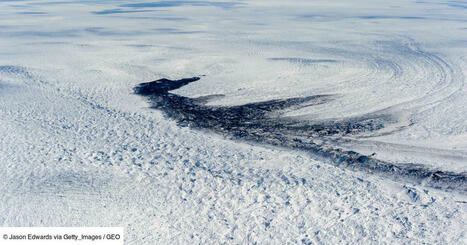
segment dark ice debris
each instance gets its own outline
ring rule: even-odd
[[[209,106],[205,104],[208,100],[222,95],[205,96],[198,98],[190,98],[169,92],[201,79],[198,77],[177,80],[161,79],[154,81],[140,84],[133,89],[135,93],[149,98],[153,108],[163,111],[169,117],[177,121],[180,126],[187,126],[200,129],[207,129],[231,138],[263,143],[283,147],[306,151],[325,158],[336,166],[388,176],[397,179],[409,180],[429,186],[442,189],[467,191],[467,174],[429,170],[421,165],[406,163],[394,163],[376,159],[374,154],[368,156],[352,151],[347,151],[334,147],[332,143],[340,142],[343,136],[356,135],[366,132],[376,131],[395,121],[388,115],[372,114],[351,118],[331,120],[324,122],[316,122],[300,120],[292,117],[286,117],[280,116],[287,110],[322,104],[333,99],[333,95],[321,95],[264,101],[235,106]]]

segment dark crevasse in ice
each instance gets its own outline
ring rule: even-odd
[[[333,99],[334,95],[317,95],[293,98],[272,100],[235,106],[207,106],[206,101],[222,95],[216,95],[192,98],[182,96],[169,92],[201,79],[197,77],[177,80],[161,79],[154,81],[140,84],[134,88],[135,93],[149,98],[153,108],[163,111],[166,115],[175,120],[182,126],[188,126],[192,128],[207,129],[231,138],[251,141],[310,152],[327,160],[337,166],[389,176],[396,179],[414,180],[427,186],[444,189],[453,189],[465,192],[467,188],[465,174],[429,170],[422,165],[403,163],[396,164],[352,151],[343,150],[333,146],[333,142],[339,141],[341,137],[349,135],[357,135],[363,132],[377,131],[394,122],[391,116],[382,114],[370,114],[338,121],[318,122],[303,121],[295,118],[280,116],[286,111],[324,103]]]

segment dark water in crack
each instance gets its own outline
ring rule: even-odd
[[[301,120],[294,118],[280,116],[285,112],[309,106],[325,103],[333,99],[334,95],[322,95],[265,101],[236,106],[207,106],[206,102],[211,99],[223,95],[215,95],[196,98],[190,98],[174,94],[169,92],[201,79],[198,77],[177,80],[161,79],[152,82],[142,83],[134,88],[135,93],[149,98],[153,108],[160,110],[183,126],[188,126],[192,128],[207,129],[231,138],[256,142],[310,152],[323,158],[336,166],[387,176],[397,180],[412,181],[431,187],[450,190],[467,191],[467,176],[462,173],[445,172],[430,170],[421,165],[406,163],[395,163],[379,160],[371,156],[340,149],[334,146],[336,142],[343,141],[340,137],[355,135],[367,132],[375,132],[395,122],[391,115],[379,114],[372,114],[341,120],[321,122],[320,123]]]

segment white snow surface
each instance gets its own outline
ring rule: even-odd
[[[424,164],[427,168],[460,173],[467,171],[467,93],[465,82],[467,74],[467,6],[464,1],[297,1],[104,1],[16,1],[0,0],[0,226],[125,226],[125,244],[466,244],[466,194],[437,190],[331,166],[309,153],[226,139],[210,132],[181,127],[158,111],[150,109],[146,100],[133,94],[132,89],[136,84],[165,77],[173,79],[203,75],[202,79],[176,91],[180,95],[192,97],[214,94],[226,94],[224,98],[212,101],[211,105],[231,105],[282,98],[334,93],[338,98],[326,104],[304,108],[287,114],[309,120],[350,117],[385,110],[400,119],[403,129],[387,135],[369,138],[342,147],[390,161]]]

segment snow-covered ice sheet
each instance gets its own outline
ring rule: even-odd
[[[342,120],[378,113],[391,116],[392,121],[381,131],[345,136],[348,140],[335,142],[335,146],[391,162],[420,164],[430,169],[465,174],[467,167],[467,91],[465,85],[467,61],[467,7],[463,1],[166,1],[0,1],[0,226],[125,226],[126,244],[216,244],[220,243],[385,244],[466,244],[466,192],[431,189],[420,183],[405,183],[369,173],[336,168],[313,154],[261,144],[227,139],[208,130],[201,131],[179,126],[159,111],[150,109],[147,100],[132,94],[137,84],[165,77],[173,79],[205,75],[198,81],[174,91],[179,95],[193,98],[217,94],[225,95],[209,102],[210,106],[230,106],[269,100],[330,94],[334,99],[326,103],[287,112],[286,117],[317,123]]]

